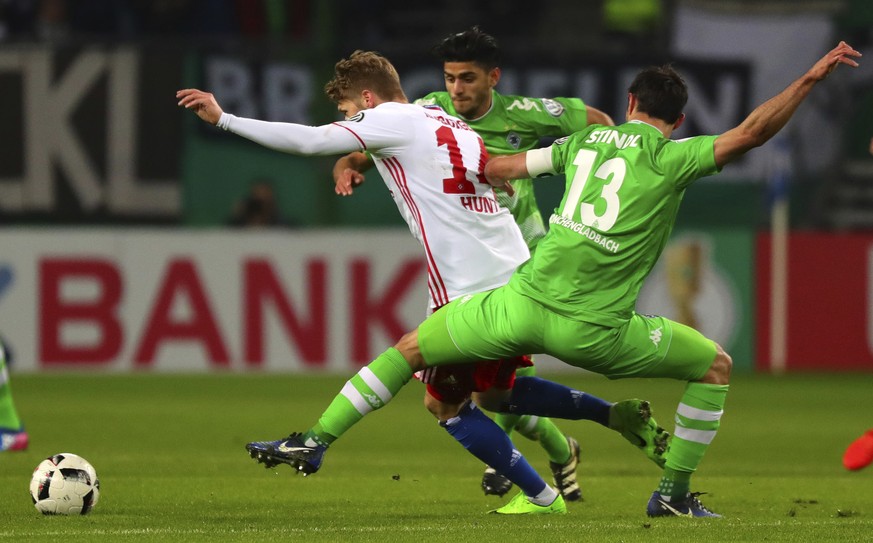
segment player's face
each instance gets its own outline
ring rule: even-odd
[[[358,104],[355,100],[347,99],[341,101],[337,104],[337,108],[340,114],[341,114],[347,119],[353,116],[365,108],[360,104]]]
[[[444,78],[447,90],[452,100],[455,110],[461,115],[469,119],[475,119],[485,114],[491,106],[491,91],[498,81],[500,72],[498,68],[487,71],[477,64],[470,62],[444,62]]]

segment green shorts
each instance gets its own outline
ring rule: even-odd
[[[549,354],[571,365],[604,375],[610,378],[647,377],[664,377],[688,381],[699,380],[709,369],[716,356],[716,344],[694,329],[663,317],[634,314],[632,318],[619,327],[609,327],[571,318],[547,309],[531,298],[505,286],[495,290],[459,298],[437,311],[419,327],[418,338],[420,348],[428,367],[468,361],[501,359],[522,354],[539,353]]]

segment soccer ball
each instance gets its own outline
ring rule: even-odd
[[[95,470],[91,464],[82,457],[69,453],[60,453],[43,460],[34,471],[30,484],[30,492],[35,508],[44,514],[85,515],[97,504],[99,497],[99,481]]]

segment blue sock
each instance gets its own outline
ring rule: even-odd
[[[502,429],[472,403],[468,403],[461,410],[457,416],[440,423],[461,445],[479,459],[513,482],[528,496],[536,496],[547,487],[545,482],[514,447],[510,439]]]
[[[608,427],[609,414],[612,403],[584,392],[572,389],[563,385],[536,377],[518,377],[515,381],[509,400],[504,404],[503,412],[573,420],[591,420]]]

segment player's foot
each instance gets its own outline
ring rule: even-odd
[[[498,473],[494,469],[489,466],[486,466],[481,485],[486,495],[496,495],[501,497],[505,494],[512,488],[513,484],[509,479]]]
[[[550,462],[550,467],[553,474],[554,482],[558,490],[566,501],[582,501],[582,495],[581,490],[578,484],[576,471],[580,455],[580,448],[578,442],[572,437],[566,437],[570,450],[570,458],[564,463],[560,463]]]
[[[559,494],[551,504],[546,506],[538,505],[531,502],[523,492],[520,492],[505,505],[495,510],[490,511],[490,513],[511,515],[526,514],[567,514],[567,509],[563,497]]]
[[[721,515],[715,513],[709,510],[699,501],[698,496],[703,493],[688,493],[684,500],[677,502],[668,501],[656,490],[652,495],[647,505],[647,515],[650,517],[669,516],[690,517],[704,517],[721,518]]]
[[[649,402],[637,399],[631,399],[618,402],[611,406],[609,417],[609,427],[619,432],[630,442],[645,453],[648,458],[663,468],[665,461],[664,455],[667,449],[669,433],[657,424],[653,417]]]
[[[246,444],[246,449],[252,458],[263,464],[268,468],[284,463],[289,465],[304,476],[314,473],[319,470],[327,447],[309,442],[305,442],[301,433],[292,433],[289,437],[280,440],[265,442],[254,442]]]
[[[873,430],[869,430],[850,444],[846,450],[843,457],[843,465],[850,470],[859,470],[873,463]]]
[[[18,429],[0,428],[0,452],[5,451],[23,451],[27,449],[29,442],[29,436],[23,427]]]

